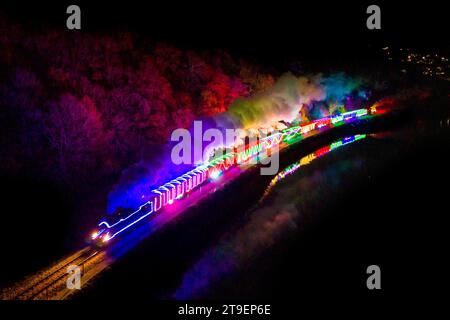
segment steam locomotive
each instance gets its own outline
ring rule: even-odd
[[[92,243],[99,246],[103,246],[119,235],[150,215],[154,214],[166,206],[170,205],[176,200],[180,199],[188,193],[209,181],[217,179],[226,171],[235,165],[243,163],[265,151],[269,150],[275,145],[291,139],[295,137],[302,136],[312,131],[324,128],[331,128],[343,124],[348,123],[365,116],[376,113],[376,108],[372,107],[370,108],[365,108],[326,117],[297,126],[292,126],[280,131],[258,139],[252,143],[247,144],[240,150],[235,148],[221,156],[216,157],[204,164],[198,166],[186,173],[151,191],[145,202],[135,210],[127,209],[119,209],[114,214],[107,216],[100,221],[97,228],[91,235],[90,239]]]

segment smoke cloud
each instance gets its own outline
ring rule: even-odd
[[[302,108],[306,108],[305,112],[309,115],[315,104],[320,103],[323,107],[328,109],[328,114],[332,114],[337,110],[336,106],[340,106],[351,109],[353,107],[350,103],[350,98],[366,98],[366,92],[363,86],[364,82],[361,79],[349,77],[342,73],[335,74],[325,77],[321,75],[305,76],[297,77],[290,73],[287,73],[280,77],[272,88],[264,92],[248,98],[238,98],[229,108],[227,112],[213,117],[218,128],[230,128],[230,124],[235,128],[249,129],[254,128],[266,127],[280,121],[291,122],[298,118]],[[309,120],[315,119],[314,115],[310,116]]]
[[[220,130],[225,138],[225,129],[241,129],[244,136],[253,136],[258,133],[258,129],[274,127],[282,122],[295,123],[308,121],[338,112],[360,108],[362,103],[367,99],[365,84],[361,79],[350,77],[342,73],[328,75],[296,76],[290,73],[286,73],[279,78],[271,89],[247,98],[238,98],[232,103],[227,111],[214,116],[201,119],[203,132],[211,128]],[[146,152],[141,161],[124,170],[118,182],[110,193],[108,199],[108,213],[113,212],[117,207],[128,208],[135,208],[143,202],[153,188],[168,182],[179,174],[190,169],[189,165],[174,165],[170,158],[170,152],[174,143],[156,146]],[[189,130],[192,136],[191,147],[195,143],[194,139],[202,139],[194,135],[193,125]],[[195,159],[192,151],[192,163],[198,163],[201,159]],[[213,142],[213,148],[220,148],[219,142]],[[203,143],[204,148],[211,143]]]

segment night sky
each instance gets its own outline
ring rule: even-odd
[[[261,264],[261,279],[266,271],[274,282],[259,282],[268,293],[297,285],[293,278],[306,275],[307,284],[316,287],[315,279],[324,279],[323,288],[331,278],[336,289],[347,285],[346,278],[335,278],[333,272],[349,275],[355,269],[346,269],[349,264],[359,266],[373,257],[367,248],[368,241],[376,250],[375,255],[391,273],[385,277],[400,289],[387,292],[397,299],[397,292],[416,293],[405,285],[416,286],[410,279],[422,268],[421,287],[440,283],[430,256],[441,258],[443,225],[439,207],[447,190],[434,183],[439,174],[442,181],[448,181],[448,134],[450,119],[448,111],[448,81],[443,77],[427,77],[421,68],[442,64],[449,71],[448,61],[437,55],[450,56],[449,20],[444,1],[432,3],[363,1],[359,3],[288,0],[167,1],[131,0],[116,2],[100,0],[18,1],[0,4],[0,30],[5,19],[21,29],[23,39],[11,40],[17,34],[0,35],[0,66],[0,95],[0,106],[6,110],[3,122],[6,162],[15,171],[7,173],[0,186],[0,194],[4,195],[3,212],[14,212],[5,216],[4,225],[21,226],[19,237],[16,228],[9,228],[0,235],[0,243],[8,243],[2,255],[14,257],[2,265],[0,285],[17,279],[51,260],[59,259],[61,253],[78,246],[104,213],[111,190],[145,190],[132,188],[148,178],[114,189],[136,167],[140,178],[149,172],[158,178],[157,164],[146,159],[164,158],[157,148],[175,127],[186,127],[197,117],[225,112],[230,104],[224,98],[249,95],[240,72],[244,66],[253,66],[251,81],[258,75],[279,79],[282,72],[291,71],[290,77],[321,73],[325,79],[337,71],[364,76],[374,83],[372,100],[396,93],[393,105],[416,104],[415,89],[433,89],[437,94],[411,129],[424,132],[425,120],[430,123],[430,137],[422,138],[376,181],[368,174],[367,189],[359,189],[330,209],[334,218],[313,229],[310,245],[310,269],[304,267],[301,255],[267,256],[273,265]],[[223,216],[210,215],[218,206],[214,198],[189,219],[165,229],[161,237],[147,243],[155,251],[142,250],[144,256],[155,253],[155,259],[147,261],[153,269],[164,274],[157,289],[164,292],[183,276],[184,268],[198,260],[202,251],[222,233],[228,232],[229,207],[227,193],[219,193],[217,201],[222,201]],[[399,68],[400,62],[382,55],[385,46],[412,49],[413,62],[408,70]],[[47,141],[49,133],[56,132],[56,142],[67,122],[75,133],[70,145],[63,152]],[[71,3],[81,6],[82,30],[68,30],[66,9]],[[381,30],[368,30],[366,9],[371,3],[381,6]],[[101,37],[106,34],[115,35],[130,31],[134,41],[131,49],[122,43],[119,51],[109,50],[119,37]],[[234,295],[235,282],[253,290],[253,269],[240,275],[244,281],[229,281],[230,296]],[[222,50],[231,53],[235,70],[216,64]],[[241,182],[240,190],[257,191],[266,182],[248,179]],[[157,42],[166,42],[181,52],[181,56],[171,55],[166,47],[158,52]],[[242,198],[233,201],[241,205],[252,204],[256,199],[237,191]],[[156,278],[150,269],[140,272],[132,268],[134,275]],[[398,252],[405,254],[402,241],[408,241],[408,260],[402,260]],[[288,250],[301,253],[303,237]],[[184,249],[179,243],[193,248],[180,258],[175,251]],[[350,261],[329,272],[330,262]],[[357,104],[361,103],[363,95],[351,88]],[[194,61],[202,61],[205,67],[193,71]],[[248,216],[247,207],[241,207],[233,212]],[[344,256],[337,255],[345,247],[355,248]],[[77,130],[81,121],[88,123],[87,130]],[[150,170],[141,172],[141,157]],[[83,37],[65,36],[79,31]],[[186,58],[189,50],[196,52],[193,58]],[[290,65],[299,62],[300,73]],[[316,107],[332,106],[331,100]],[[421,50],[430,52],[431,58],[423,56]],[[374,201],[376,205],[365,208],[368,201]],[[416,59],[432,62],[418,65]],[[374,161],[385,154],[377,151]],[[210,103],[209,95],[221,103]],[[125,271],[124,283],[131,283]],[[437,140],[438,129],[445,133]],[[360,274],[354,273],[351,279],[359,279]],[[58,37],[52,38],[52,31],[57,31]],[[291,259],[298,258],[299,263],[291,263]],[[172,68],[179,61],[188,61]],[[437,278],[428,281],[428,274]],[[304,83],[291,80],[288,84]],[[115,292],[107,286],[105,292]],[[67,181],[61,172],[67,172]]]
[[[166,41],[181,47],[197,49],[225,49],[240,56],[272,61],[294,56],[298,58],[326,59],[330,56],[352,60],[368,53],[381,46],[392,45],[437,49],[449,49],[446,34],[448,23],[446,11],[442,2],[430,3],[426,6],[405,2],[386,3],[376,2],[381,8],[382,30],[366,30],[366,7],[373,3],[365,1],[361,3],[289,1],[284,0],[266,3],[259,1],[233,1],[220,2],[192,1],[179,3],[174,1],[153,2],[155,1],[131,1],[124,2],[98,1],[64,1],[56,3],[49,1],[41,1],[34,3],[19,1],[7,5],[1,4],[8,15],[36,29],[49,27],[65,29],[65,9],[69,4],[78,3],[82,11],[82,32],[114,32],[124,30],[134,31],[138,34],[151,39]]]

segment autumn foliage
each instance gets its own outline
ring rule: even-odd
[[[117,175],[121,169],[138,160],[143,150],[153,144],[165,143],[173,129],[188,126],[195,117],[223,112],[237,98],[267,89],[275,83],[273,77],[248,63],[235,59],[225,52],[197,52],[182,49],[163,43],[153,43],[129,33],[109,35],[47,30],[46,32],[26,30],[1,18],[0,24],[0,155],[3,171],[10,173],[28,173],[56,180],[65,184],[74,185]]]

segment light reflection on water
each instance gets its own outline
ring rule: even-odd
[[[235,225],[230,227],[221,240],[207,250],[185,273],[179,286],[173,293],[174,299],[193,299],[207,297],[209,293],[215,286],[230,275],[240,271],[245,272],[242,267],[256,262],[258,257],[285,236],[302,229],[305,215],[310,215],[316,207],[311,204],[324,200],[324,194],[333,194],[342,179],[351,171],[359,171],[362,162],[359,158],[337,162],[330,168],[324,168],[312,176],[297,180],[293,183],[282,184],[278,185],[278,183],[304,166],[332,151],[366,138],[370,134],[358,134],[345,137],[323,147],[291,164],[278,173],[270,182],[258,206],[252,208],[246,213],[245,223]],[[264,198],[272,191],[275,186],[278,191],[270,203],[261,203]]]
[[[366,138],[368,136],[365,134],[358,134],[354,135],[345,137],[317,150],[314,152],[302,157],[299,161],[292,164],[285,168],[274,177],[269,184],[264,193],[260,201],[264,200],[270,193],[273,187],[282,180],[288,176],[295,172],[301,167],[303,167],[309,164],[316,159],[337,149],[344,146],[352,143]]]

